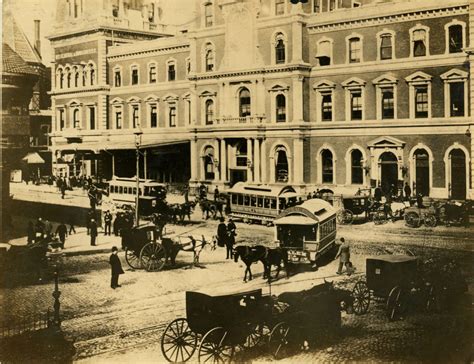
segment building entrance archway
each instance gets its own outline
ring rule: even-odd
[[[466,192],[467,188],[466,183],[466,157],[464,152],[460,149],[453,149],[449,154],[451,165],[451,178],[450,182],[451,190],[451,198],[456,199],[466,199]]]
[[[430,190],[430,166],[429,155],[425,149],[417,149],[414,154],[415,162],[415,191],[417,195],[421,194],[423,196],[429,196]]]
[[[394,153],[390,152],[385,152],[381,154],[379,159],[380,173],[380,185],[385,195],[391,193],[392,186],[397,187],[398,179],[398,162],[397,158]]]

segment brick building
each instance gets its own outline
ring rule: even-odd
[[[196,0],[193,21],[178,30],[162,24],[168,20],[159,16],[159,3],[147,1],[105,1],[91,9],[88,0],[75,7],[73,2],[58,0],[57,32],[50,37],[56,59],[52,96],[54,115],[52,141],[58,169],[70,173],[134,176],[135,131],[139,128],[143,131],[140,143],[142,154],[141,174],[167,182],[201,181],[226,188],[238,181],[271,184],[290,184],[303,191],[325,188],[344,193],[378,185],[384,188],[409,183],[416,192],[439,198],[472,198],[472,136],[470,80],[471,11],[467,0],[427,1],[384,1],[312,0],[294,5],[284,0]]]

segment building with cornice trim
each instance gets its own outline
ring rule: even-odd
[[[113,176],[135,176],[135,129],[143,130],[141,174],[167,183],[201,182],[224,189],[240,181],[262,184],[291,184],[303,192],[324,188],[340,193],[354,193],[360,189],[378,186],[387,189],[408,183],[415,192],[437,198],[472,198],[472,103],[469,50],[473,43],[468,0],[426,1],[386,1],[312,0],[294,5],[283,0],[207,0],[195,2],[195,20],[184,29],[173,29],[162,25],[167,20],[153,17],[157,5],[146,1],[105,2],[93,16],[69,13],[64,1],[59,0],[58,31],[50,37],[55,53],[52,99],[55,115],[52,150],[57,159],[57,171]]]

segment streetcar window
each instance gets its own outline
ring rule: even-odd
[[[142,195],[142,191],[143,192],[142,188],[139,188],[139,195],[143,196]]]
[[[121,186],[119,186],[119,193],[122,194],[123,192],[123,187]]]
[[[256,205],[256,196],[251,196],[251,201],[250,205],[253,207],[257,206]]]
[[[145,193],[145,196],[150,196],[151,194],[150,195],[150,190],[151,188],[146,186],[144,189]]]
[[[279,198],[279,206],[280,210],[282,210],[286,208],[286,202],[285,198]]]
[[[239,194],[240,195],[237,195],[238,202],[237,203],[238,205],[242,205],[244,204],[243,202],[244,198],[243,200],[243,195]]]
[[[250,204],[250,197],[246,195],[245,197],[244,195],[244,204],[245,206],[249,206]]]
[[[231,196],[231,200],[232,204],[237,204],[237,195],[233,194]]]
[[[270,208],[275,210],[276,208],[277,210],[277,203],[276,199],[272,199],[274,198],[270,199]]]
[[[270,206],[270,200],[268,198],[264,198],[263,201],[263,207],[268,209]]]
[[[263,205],[263,199],[262,197],[258,197],[257,200],[257,205],[258,207],[262,207]]]
[[[133,193],[135,196],[137,191],[136,187],[133,188],[133,189]],[[129,188],[129,193],[132,193],[132,192]]]

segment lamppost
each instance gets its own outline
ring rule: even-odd
[[[135,137],[136,155],[136,199],[135,214],[135,218],[136,226],[140,225],[139,224],[139,161],[140,151],[141,141],[141,137],[143,133],[141,129],[137,128],[134,132]]]

